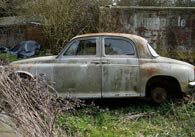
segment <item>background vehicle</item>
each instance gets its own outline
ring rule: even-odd
[[[9,53],[13,55],[15,55],[20,58],[25,58],[34,56],[39,54],[40,50],[40,46],[41,47],[36,41],[30,40],[28,41],[23,41],[12,48],[10,49],[6,47],[0,47],[0,53]]]
[[[40,49],[40,45],[35,41],[31,40],[27,41],[23,41],[17,45],[13,48],[9,50],[9,54],[10,53],[17,56],[17,57],[22,58],[31,57],[39,54]]]

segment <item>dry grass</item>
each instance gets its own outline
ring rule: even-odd
[[[1,111],[12,118],[16,126],[17,124],[17,130],[22,136],[41,137],[52,137],[63,136],[67,135],[60,129],[56,130],[55,122],[58,115],[63,111],[75,110],[73,108],[80,106],[80,101],[72,98],[68,98],[64,99],[59,97],[55,91],[48,83],[43,77],[39,77],[33,78],[29,80],[27,79],[23,79],[16,74],[12,68],[6,67],[0,67],[0,91]]]

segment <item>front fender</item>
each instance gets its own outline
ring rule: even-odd
[[[31,77],[31,78],[35,77],[30,73],[25,71],[14,71],[18,74],[25,74]]]
[[[48,80],[52,80],[53,81],[54,72],[53,71],[53,64],[45,63],[41,64],[12,64],[12,67],[15,68],[16,72],[21,73],[23,73],[33,77],[35,76],[42,75],[46,76]]]

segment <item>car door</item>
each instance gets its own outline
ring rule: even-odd
[[[85,38],[82,38],[73,40],[65,50],[59,57],[57,60],[58,63],[55,65],[54,70],[56,86],[55,86],[58,91],[62,94],[67,95],[69,95],[81,98],[97,98],[101,97],[101,74],[100,57],[99,52],[100,44],[100,39],[97,37],[89,37]]]
[[[103,37],[102,40],[103,50],[103,54],[101,59],[102,65],[102,96],[103,98],[110,97],[121,97],[140,96],[140,93],[137,92],[138,87],[139,75],[139,66],[135,44],[130,40],[125,38],[119,37]]]

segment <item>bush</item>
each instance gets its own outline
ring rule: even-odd
[[[43,25],[44,32],[47,39],[52,53],[54,54],[58,53],[71,38],[76,35],[84,33],[96,32],[98,31],[99,21],[99,6],[108,4],[110,0],[55,0],[26,0],[24,3],[24,0],[20,0],[21,2],[22,3],[18,4],[21,8],[21,12],[17,14],[24,16],[28,18],[33,18],[36,20],[40,20]]]
[[[80,107],[80,101],[72,98],[62,98],[58,96],[53,88],[48,84],[47,80],[43,77],[38,77],[29,79],[25,79],[14,73],[14,69],[7,67],[1,67],[0,70],[0,108],[4,113],[12,118],[15,125],[19,125],[17,129],[20,134],[24,136],[39,137],[55,137],[63,135],[63,136],[67,133],[59,128],[55,131],[56,125],[55,120],[62,111],[65,115],[65,112],[73,111],[76,107]]]

